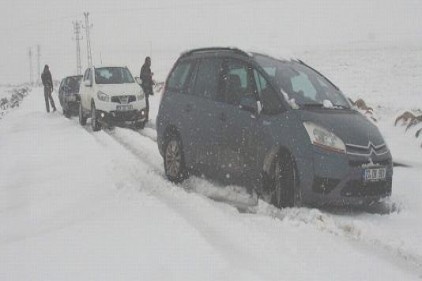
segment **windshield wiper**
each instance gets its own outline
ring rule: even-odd
[[[350,107],[343,105],[333,105],[334,108],[346,109],[350,109]]]
[[[305,103],[300,106],[307,108],[318,108],[335,109],[350,109],[349,107],[342,105],[337,105],[327,106],[322,103]]]
[[[324,104],[320,103],[305,103],[301,105],[304,107],[314,107],[323,108],[324,106]]]

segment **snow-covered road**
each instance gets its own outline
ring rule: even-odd
[[[219,188],[212,183],[196,177],[178,187],[165,180],[162,161],[155,140],[154,124],[140,132],[119,128],[109,131],[92,132],[89,126],[82,128],[76,118],[66,119],[58,112],[49,114],[45,113],[42,89],[36,87],[17,109],[6,115],[0,122],[0,280],[284,280],[422,280],[422,203],[422,161],[420,150],[410,138],[401,138],[402,129],[393,127],[389,119],[384,118],[379,125],[394,153],[400,153],[403,159],[414,164],[411,168],[395,167],[392,198],[384,205],[391,207],[391,213],[377,207],[361,210],[294,208],[280,211],[262,202],[244,214],[229,204],[214,201],[190,189],[209,194]],[[156,114],[160,97],[156,95],[151,98],[152,116]]]

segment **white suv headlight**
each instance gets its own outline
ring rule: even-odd
[[[106,94],[101,91],[98,91],[97,94],[98,99],[105,102],[109,102],[110,101],[110,97]]]
[[[344,142],[338,137],[334,133],[330,132],[326,129],[311,122],[303,122],[304,126],[311,140],[312,144],[326,150],[342,153],[346,153],[346,148]]]

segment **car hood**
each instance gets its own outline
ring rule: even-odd
[[[296,111],[302,121],[308,121],[327,129],[342,139],[345,144],[349,144],[363,146],[367,146],[371,143],[376,146],[380,145],[385,143],[383,138],[377,127],[359,112],[352,110],[317,109],[315,110],[298,110]]]
[[[136,95],[140,93],[141,89],[138,83],[127,83],[125,84],[101,84],[97,85],[99,90],[110,96],[131,95]]]

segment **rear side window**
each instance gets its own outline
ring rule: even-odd
[[[202,59],[199,63],[198,69],[197,71],[195,84],[193,94],[199,96],[204,97],[209,99],[213,99],[216,97],[218,89],[220,73],[221,64],[221,60],[213,58],[211,59]]]
[[[193,62],[189,61],[185,61],[178,64],[170,75],[167,86],[169,89],[176,90],[180,90],[185,88],[186,84],[187,81],[192,69]]]

